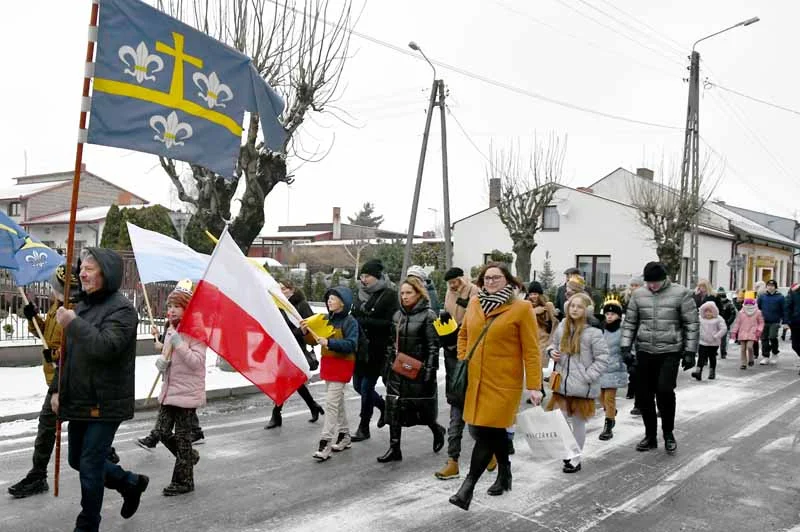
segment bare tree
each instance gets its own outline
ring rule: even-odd
[[[342,247],[353,261],[355,266],[354,275],[358,275],[360,269],[363,252],[368,249],[371,245],[369,238],[365,238],[363,231],[361,231],[358,238],[353,239],[351,243],[343,243]]]
[[[551,202],[561,180],[563,164],[566,152],[566,137],[562,140],[557,134],[550,134],[545,141],[535,135],[532,147],[527,153],[519,148],[519,143],[508,148],[496,150],[491,148],[491,162],[487,171],[488,179],[499,178],[501,183],[501,196],[497,206],[500,219],[506,228],[512,241],[517,276],[526,281],[530,279],[531,256],[537,245],[535,238],[537,233],[542,229],[545,209]]]
[[[702,163],[698,197],[696,202],[690,192],[681,194],[680,175],[675,164],[669,173],[665,174],[663,160],[660,166],[661,182],[638,177],[628,181],[628,192],[631,204],[636,208],[639,222],[652,232],[652,239],[655,245],[658,258],[666,267],[672,279],[679,279],[683,252],[683,244],[686,233],[691,231],[694,218],[700,215],[717,185],[712,176],[717,173],[711,166],[709,158]],[[705,183],[712,183],[708,188]]]
[[[258,139],[260,118],[255,114],[250,115],[234,178],[229,182],[204,167],[189,165],[197,192],[193,195],[180,179],[181,173],[172,159],[160,158],[161,166],[174,184],[180,200],[193,206],[195,213],[190,224],[218,235],[228,219],[232,222],[229,232],[245,253],[264,225],[264,205],[267,195],[280,183],[290,185],[294,178],[286,164],[290,159],[302,162],[319,160],[319,152],[306,153],[299,138],[304,121],[314,113],[336,113],[327,107],[335,101],[350,42],[351,0],[336,1],[337,9],[329,9],[329,0],[303,0],[297,8],[292,0],[157,0],[159,8],[229,45],[253,59],[253,64],[263,78],[284,97],[286,104],[281,120],[286,134],[286,141],[280,151],[272,152]],[[231,220],[231,208],[232,201],[241,201],[238,214]]]

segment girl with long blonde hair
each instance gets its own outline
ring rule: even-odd
[[[595,415],[595,400],[600,394],[600,379],[607,367],[609,352],[608,346],[600,330],[589,325],[588,319],[593,305],[591,298],[584,293],[577,293],[567,301],[565,318],[561,321],[547,352],[556,364],[551,378],[552,396],[547,406],[548,411],[559,407],[569,421],[578,446],[582,451],[585,441],[587,420]],[[581,456],[565,459],[562,471],[566,473],[574,473],[581,470]]]

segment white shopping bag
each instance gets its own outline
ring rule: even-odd
[[[540,407],[534,407],[517,414],[516,433],[524,436],[535,459],[543,460],[556,459],[570,459],[580,456],[581,451],[561,410],[545,411]]]

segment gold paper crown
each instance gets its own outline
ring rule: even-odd
[[[57,280],[63,285],[65,284],[66,272],[66,268],[64,264],[57,266],[55,273]],[[79,280],[77,275],[73,274],[70,279],[70,285],[77,288]]]
[[[193,282],[189,279],[180,280],[174,289],[174,291],[178,292],[182,292],[188,294],[190,297],[193,293]]]
[[[581,276],[577,274],[574,274],[569,277],[568,282],[576,283],[583,287],[584,285],[585,287],[585,280]]]
[[[433,323],[437,333],[440,336],[446,336],[456,331],[458,327],[456,321],[451,317],[446,323],[442,323],[440,318],[437,318]]]
[[[610,294],[608,295],[607,295],[603,303],[603,307],[610,304],[611,305],[616,305],[620,307],[622,307],[622,305],[618,298],[618,296],[614,294]]]
[[[327,318],[324,314],[315,314],[305,320],[305,322],[307,327],[317,336],[321,338],[330,338],[334,333],[334,327],[331,326]]]
[[[755,300],[756,299],[756,295],[755,291],[746,291],[744,295],[744,299],[751,299]]]

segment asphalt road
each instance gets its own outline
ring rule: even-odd
[[[632,448],[643,435],[640,418],[630,416],[631,401],[622,399],[614,439],[601,443],[602,411],[590,422],[582,472],[574,475],[562,474],[559,462],[533,462],[523,440],[517,440],[517,453],[512,457],[513,491],[497,498],[484,494],[495,474],[486,474],[480,481],[469,513],[446,502],[461,481],[437,481],[432,475],[446,460],[445,452],[433,454],[431,432],[425,427],[404,430],[403,462],[383,465],[375,460],[388,446],[388,429],[373,429],[371,438],[319,465],[312,458],[322,425],[307,423],[308,411],[297,396],[286,405],[283,428],[269,431],[262,430],[271,405],[266,398],[256,397],[209,405],[200,416],[207,442],[197,448],[202,458],[195,471],[195,493],[165,499],[160,490],[169,483],[173,459],[162,446],[150,453],[133,444],[135,438],[145,435],[153,423],[153,414],[141,415],[120,427],[115,445],[126,468],[149,475],[151,482],[138,513],[127,522],[120,517],[121,497],[115,492],[106,491],[101,529],[120,531],[355,531],[608,531],[800,531],[800,379],[795,358],[786,345],[779,366],[759,366],[740,372],[737,358],[720,361],[717,380],[696,382],[683,372],[679,378],[676,436],[680,448],[674,457],[665,454],[660,440],[658,450],[639,454]],[[69,531],[79,510],[79,484],[76,472],[66,468],[62,473],[61,496],[55,499],[51,493],[20,500],[5,495],[6,487],[20,479],[29,468],[33,435],[31,431],[0,439],[0,531]],[[347,406],[352,429],[356,427],[358,401],[351,389]],[[448,409],[442,400],[439,418],[446,425]],[[324,385],[311,385],[312,394],[321,399]],[[465,437],[465,458],[472,447],[471,438]],[[462,476],[467,465],[462,459]]]

